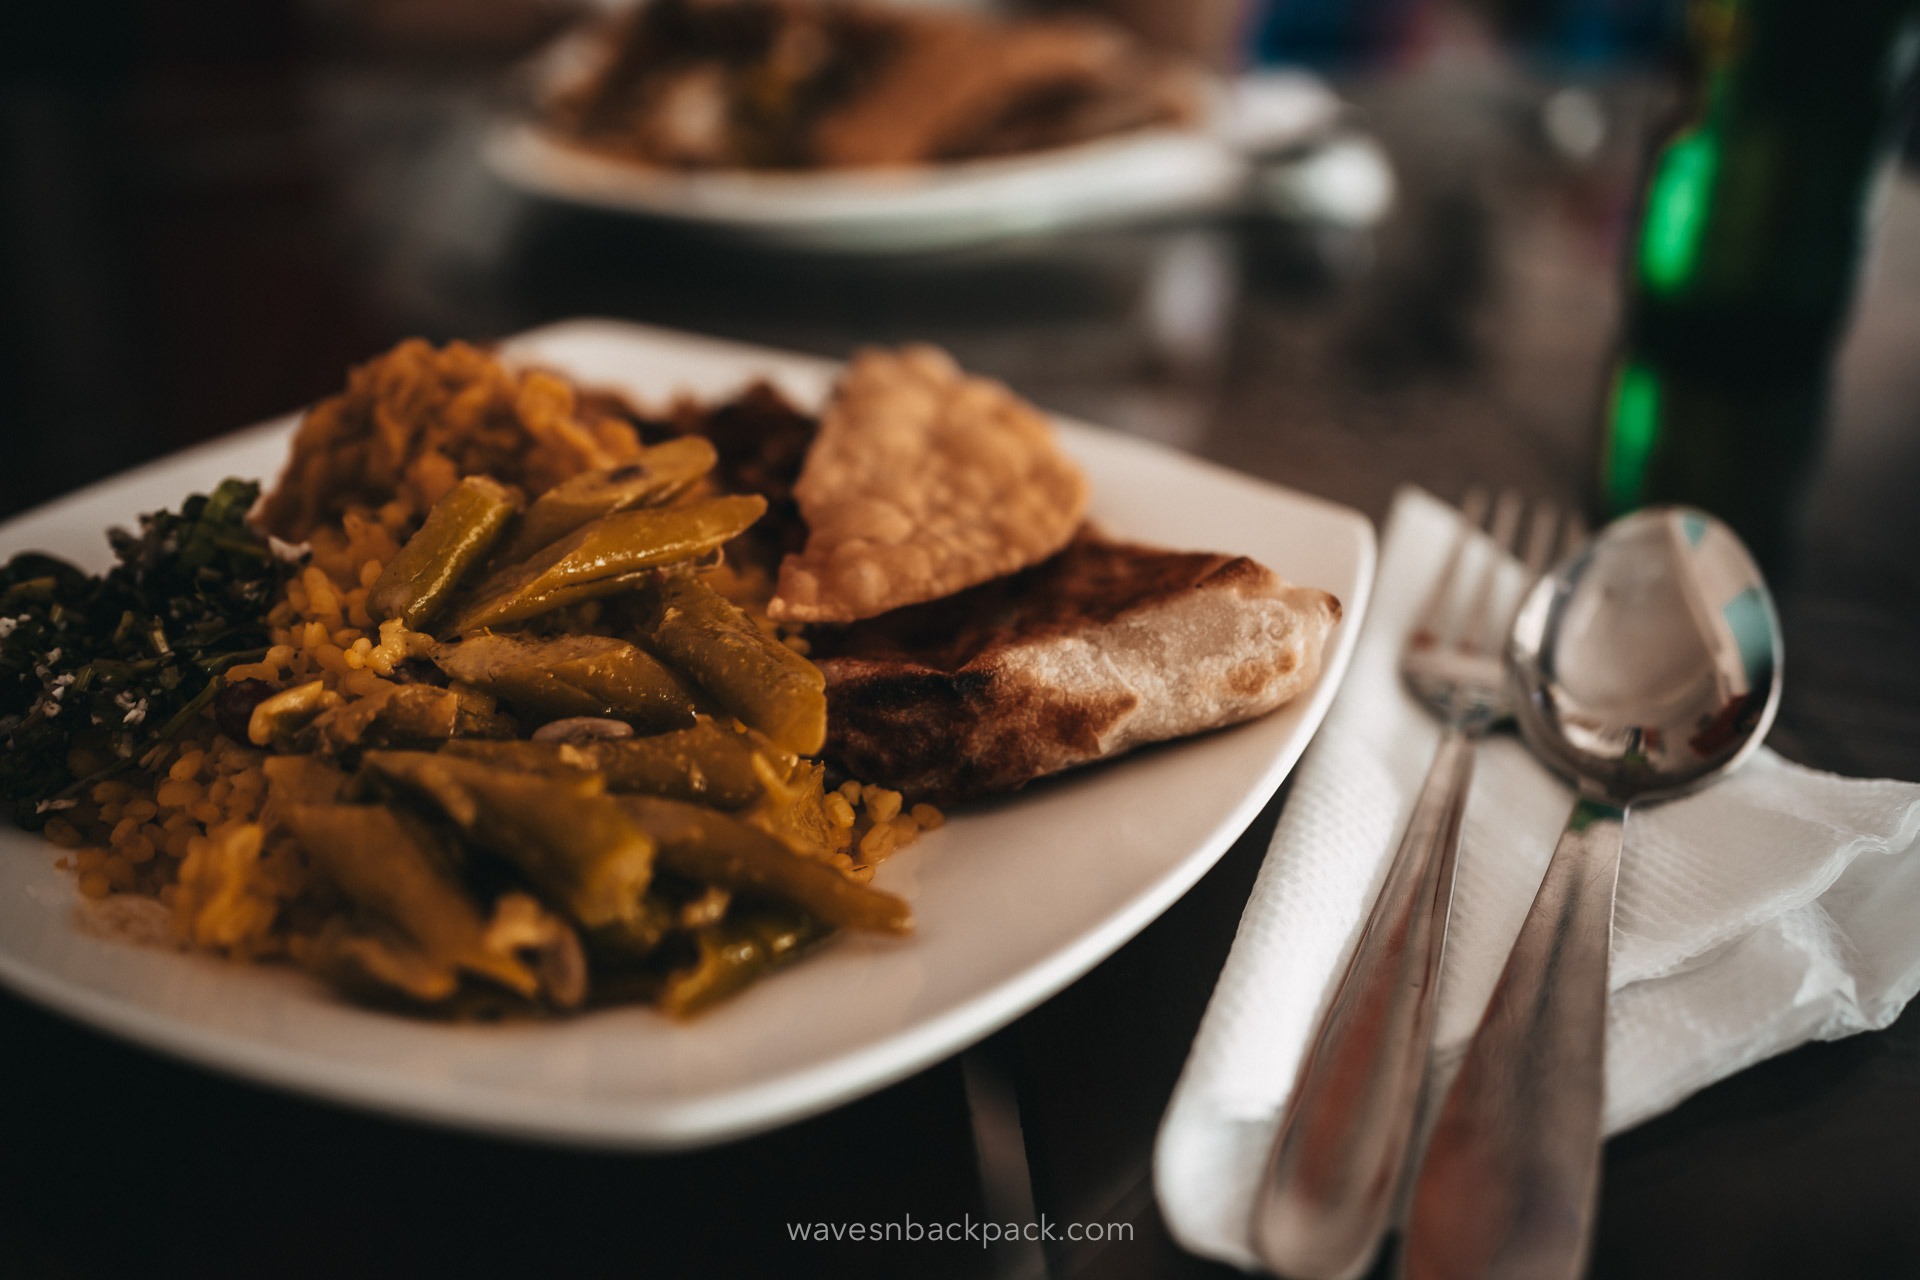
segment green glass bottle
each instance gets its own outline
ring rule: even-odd
[[[1884,175],[1912,99],[1920,44],[1920,0],[1690,0],[1687,11],[1688,76],[1682,107],[1652,151],[1636,231],[1626,250],[1627,303],[1621,342],[1606,391],[1599,482],[1600,507],[1610,517],[1654,501],[1688,501],[1713,510],[1738,528],[1764,560],[1778,559],[1825,412],[1830,364],[1853,300],[1879,179]]]

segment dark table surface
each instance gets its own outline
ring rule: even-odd
[[[348,366],[408,334],[487,339],[582,313],[625,317],[835,356],[864,341],[932,339],[1043,404],[1383,515],[1394,487],[1413,480],[1447,496],[1481,480],[1579,502],[1593,472],[1595,407],[1616,313],[1615,252],[1629,208],[1650,91],[1632,76],[1591,84],[1613,128],[1597,154],[1577,160],[1551,147],[1540,127],[1544,74],[1482,47],[1346,86],[1396,162],[1401,199],[1377,233],[1339,233],[1236,220],[1107,231],[923,258],[868,260],[780,255],[525,200],[490,180],[474,155],[503,56],[530,34],[515,26],[425,54],[405,27],[342,46],[265,7],[217,39],[110,50],[104,64],[50,62],[0,79],[0,512],[18,510],[95,477],[325,395]],[[838,1110],[750,1140],[671,1158],[583,1153],[412,1127],[233,1082],[129,1047],[0,996],[0,1274],[67,1277],[369,1274],[1155,1276],[1226,1274],[1171,1243],[1150,1194],[1151,1142],[1271,832],[1285,790],[1187,897],[1095,971],[971,1051]],[[1746,1071],[1608,1144],[1594,1272],[1602,1276],[1920,1276],[1920,1012],[1882,1033],[1803,1048]],[[1920,779],[1920,183],[1894,185],[1781,598],[1791,667],[1774,745],[1796,759],[1848,773]],[[1114,1242],[1040,1247],[792,1244],[788,1222],[1012,1215],[1120,1226]]]

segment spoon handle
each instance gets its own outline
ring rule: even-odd
[[[1404,1171],[1430,1048],[1436,980],[1444,942],[1463,813],[1479,734],[1452,728],[1445,733],[1371,914],[1308,1054],[1256,1198],[1252,1230],[1256,1250],[1270,1270],[1297,1280],[1343,1280],[1363,1273],[1379,1247]]]
[[[1603,1064],[1611,928],[1625,817],[1625,809],[1585,797],[1577,802],[1487,1008],[1445,1101],[1414,1188],[1401,1268],[1407,1280],[1545,1280],[1578,1276],[1584,1269],[1598,1183],[1604,1077]]]

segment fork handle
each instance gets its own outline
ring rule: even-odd
[[[1381,890],[1334,999],[1317,1033],[1284,1118],[1256,1200],[1252,1233],[1256,1251],[1269,1269],[1297,1280],[1342,1280],[1362,1274],[1379,1248],[1404,1170],[1429,1054],[1438,972],[1444,944],[1462,820],[1479,735],[1451,727],[1445,731]]]
[[[1584,1271],[1598,1187],[1604,1090],[1604,1049],[1611,928],[1625,819],[1624,809],[1585,797],[1577,803],[1439,1115],[1415,1184],[1402,1256],[1406,1280],[1572,1280]]]

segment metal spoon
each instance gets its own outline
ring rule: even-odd
[[[1580,795],[1486,1011],[1441,1110],[1415,1186],[1402,1257],[1408,1280],[1572,1277],[1584,1268],[1598,1185],[1609,948],[1626,809],[1637,801],[1675,796],[1708,783],[1740,763],[1762,740],[1778,706],[1782,644],[1777,618],[1762,576],[1738,538],[1714,517],[1686,508],[1654,508],[1622,518],[1536,586],[1521,608],[1509,645],[1519,727],[1536,754],[1577,783]]]

